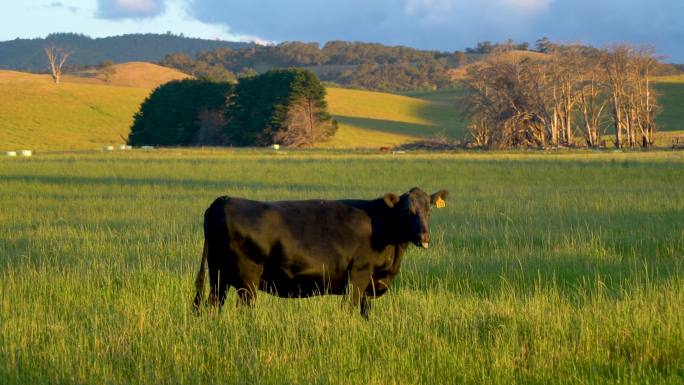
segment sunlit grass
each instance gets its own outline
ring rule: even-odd
[[[35,75],[9,71],[0,71],[0,134],[0,151],[24,149],[43,150],[98,149],[105,145],[121,143],[127,138],[134,114],[151,89],[102,85],[102,80],[82,79],[66,76],[62,84],[54,85],[48,75]],[[463,115],[461,96],[462,92],[459,88],[431,91],[412,92],[401,95],[336,88],[327,88],[327,98],[330,112],[339,122],[339,131],[331,142],[321,143],[320,147],[349,148],[377,148],[383,146],[393,146],[427,137],[442,136],[452,139],[466,139],[468,121]],[[659,79],[656,87],[661,94],[662,111],[657,117],[658,131],[656,145],[667,146],[671,144],[674,131],[680,132],[684,127],[684,87],[677,77]],[[143,63],[130,63],[120,65],[110,85],[150,85],[180,76],[177,72]],[[73,81],[98,83],[94,84],[72,84]]]
[[[379,384],[442,383],[681,383],[684,379],[684,182],[684,156],[678,152],[628,153],[520,154],[389,155],[316,152],[223,151],[218,149],[120,153],[103,156],[41,156],[31,159],[0,159],[0,384],[64,383],[106,384],[153,383],[282,384],[299,383]],[[447,207],[432,214],[433,245],[429,251],[410,248],[400,275],[388,294],[375,302],[369,322],[345,312],[336,296],[290,301],[261,294],[254,310],[234,309],[235,293],[231,293],[228,307],[217,317],[191,315],[193,280],[200,261],[202,212],[215,196],[227,194],[255,199],[374,198],[388,191],[402,192],[416,185],[430,191],[449,188]]]

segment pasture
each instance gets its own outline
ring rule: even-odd
[[[48,76],[0,70],[0,95],[9,95],[0,99],[0,151],[15,150],[22,148],[45,151],[86,150],[100,149],[105,145],[123,143],[129,134],[135,112],[156,85],[182,77],[177,71],[147,63],[127,63],[118,65],[110,83],[106,83],[91,73],[81,74],[86,77],[67,76],[56,86]],[[339,129],[332,142],[320,144],[324,147],[345,148],[391,146],[438,134],[460,139],[465,133],[465,125],[453,104],[439,102],[383,93],[335,88],[327,88],[327,98],[330,112],[339,122]]]
[[[0,384],[159,384],[437,384],[683,383],[684,379],[684,153],[678,152],[540,154],[498,153],[373,155],[360,153],[168,150],[97,155],[43,155],[28,159],[0,159]],[[236,309],[234,290],[224,311],[217,316],[191,314],[194,278],[200,262],[202,212],[216,196],[226,194],[263,200],[352,197],[373,199],[388,191],[400,193],[415,185],[431,192],[444,187],[451,191],[445,209],[434,211],[431,223],[433,243],[427,252],[411,246],[399,276],[388,294],[375,302],[368,322],[345,311],[338,296],[289,301],[261,294],[254,309]]]
[[[128,137],[134,114],[153,87],[168,80],[183,77],[177,71],[147,63],[124,63],[116,66],[116,72],[109,84],[95,77],[95,73],[82,73],[83,77],[65,76],[61,84],[55,85],[48,76],[0,70],[0,95],[9,95],[0,99],[0,151],[27,149],[42,151],[87,150],[99,149],[103,146],[121,143]],[[460,88],[414,92],[401,95],[329,87],[326,97],[331,115],[339,122],[339,129],[331,142],[319,144],[324,148],[348,149],[393,146],[433,136],[444,136],[450,139],[466,139],[468,134],[468,121],[459,105],[463,93]],[[684,84],[682,76],[658,79],[657,89],[661,96],[662,112],[657,117],[656,146],[669,147],[675,139],[684,137],[684,113],[680,107],[684,101]],[[610,129],[605,136],[610,143]]]

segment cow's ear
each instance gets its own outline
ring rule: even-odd
[[[438,208],[442,208],[446,206],[445,200],[448,195],[448,191],[446,190],[441,190],[431,195],[431,204],[436,207]]]
[[[386,193],[384,196],[384,200],[388,207],[393,208],[400,200],[399,196],[393,193]]]

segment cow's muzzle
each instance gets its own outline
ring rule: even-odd
[[[425,233],[420,236],[420,239],[415,242],[415,245],[424,249],[428,249],[430,240],[430,236],[429,233]]]

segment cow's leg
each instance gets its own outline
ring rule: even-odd
[[[263,273],[263,266],[245,258],[241,258],[237,265],[237,270],[239,273],[234,278],[232,284],[237,290],[238,297],[237,306],[254,306],[254,301],[255,301],[260,280]]]
[[[209,275],[210,285],[210,289],[208,301],[210,306],[215,309],[223,305],[224,300],[225,302],[225,297],[227,286],[227,279],[221,274],[221,270],[217,268],[211,269],[210,267]]]
[[[225,279],[221,279],[219,280],[218,291],[218,302],[219,310],[224,305],[227,295],[229,287],[228,280],[227,278]]]
[[[254,290],[252,284],[247,283],[237,288],[238,299],[237,302],[237,306],[243,306],[252,307],[254,306],[254,302],[256,298],[256,290]]]
[[[368,320],[370,311],[371,309],[371,299],[367,296],[364,295],[361,299],[360,308],[360,312],[363,318],[367,320]]]
[[[369,271],[353,271],[350,275],[348,290],[350,310],[360,309],[361,315],[366,319],[368,319],[370,308],[369,300],[366,295],[365,292],[369,284],[371,275]]]

